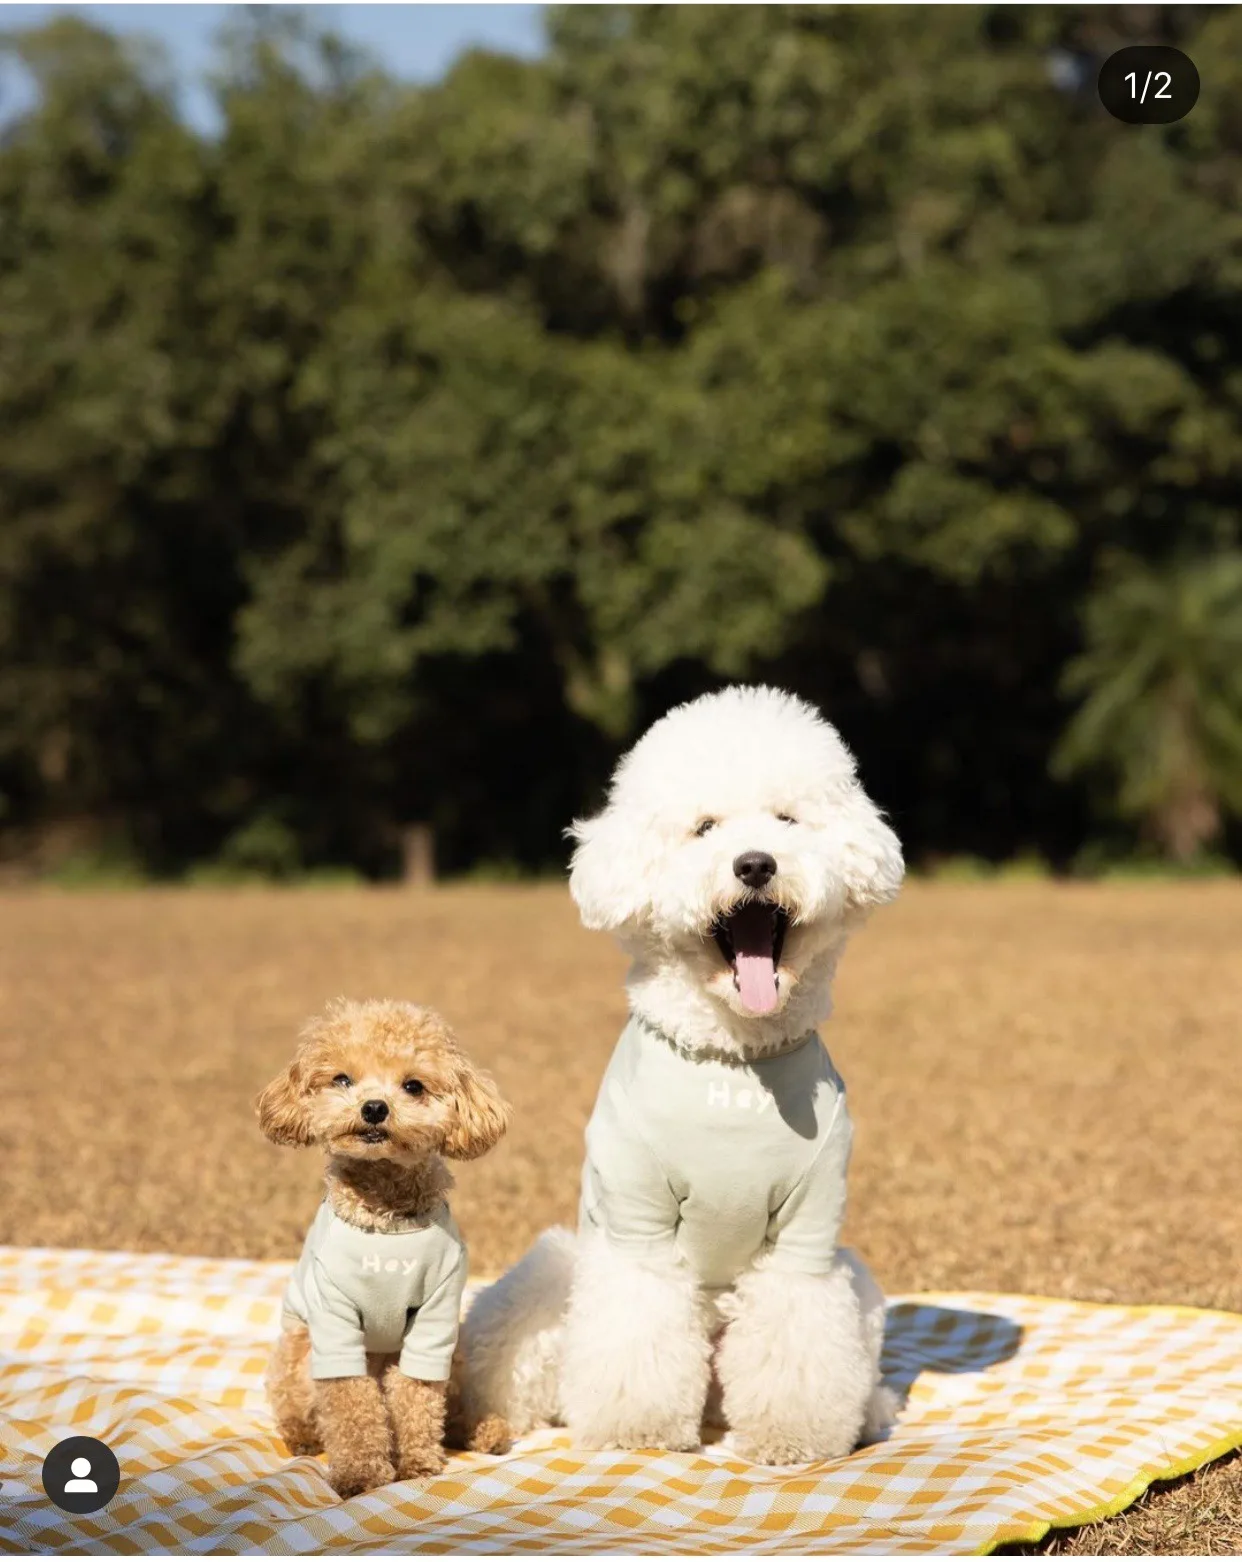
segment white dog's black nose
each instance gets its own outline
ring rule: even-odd
[[[734,859],[733,870],[735,874],[749,889],[760,889],[767,885],[778,869],[776,861],[770,854],[759,851],[749,851],[741,854]]]
[[[389,1109],[387,1104],[383,1100],[374,1099],[363,1102],[360,1110],[362,1118],[369,1124],[376,1125],[382,1123],[388,1115]]]

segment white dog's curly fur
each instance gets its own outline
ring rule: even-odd
[[[656,723],[619,764],[602,814],[577,824],[570,887],[586,927],[612,931],[633,959],[626,985],[632,1012],[686,1053],[746,1060],[778,1052],[828,1019],[832,981],[846,939],[872,909],[894,898],[904,873],[899,843],[859,784],[852,757],[835,730],[802,700],[769,688],[733,687],[677,708]],[[769,1270],[760,1256],[722,1296],[703,1293],[676,1257],[661,1263],[622,1252],[604,1234],[546,1233],[515,1269],[478,1298],[463,1328],[464,1398],[471,1415],[500,1414],[517,1434],[540,1424],[566,1422],[581,1446],[696,1446],[704,1414],[722,1409],[737,1451],[762,1462],[786,1463],[840,1456],[885,1424],[889,1407],[878,1382],[884,1299],[860,1260],[843,1248],[829,1274],[803,1276]],[[714,931],[756,893],[738,878],[737,863],[746,852],[774,859],[761,897],[780,917],[782,932],[757,1000]]]

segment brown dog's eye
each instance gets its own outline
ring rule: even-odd
[[[344,1073],[340,1073],[333,1078],[332,1083],[335,1086],[346,1088],[351,1086],[353,1082],[350,1076]]]
[[[695,828],[694,833],[696,837],[703,837],[713,829],[719,821],[714,818],[709,817],[701,820]]]
[[[417,1079],[409,1079],[403,1082],[403,1090],[413,1096],[418,1096],[424,1093],[424,1087],[421,1081]]]

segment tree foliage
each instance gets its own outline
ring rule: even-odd
[[[0,804],[11,850],[65,819],[113,830],[162,870],[278,840],[284,867],[343,861],[382,871],[404,820],[433,821],[444,864],[556,861],[560,827],[592,799],[618,747],[666,704],[729,677],[765,677],[797,686],[837,719],[914,855],[1037,849],[1063,862],[1118,815],[1142,820],[1173,853],[1186,847],[1169,798],[1190,772],[1214,824],[1240,805],[1239,685],[1216,675],[1230,651],[1242,454],[1242,14],[1231,8],[589,7],[551,12],[547,53],[534,62],[472,52],[438,85],[413,89],[287,13],[243,15],[221,43],[218,137],[187,130],[162,63],[71,17],[7,40],[36,79],[38,100],[0,146]],[[1097,59],[1130,41],[1173,41],[1199,61],[1204,90],[1191,117],[1169,128],[1121,126],[1084,90],[1058,88],[1051,59]],[[1173,760],[1168,691],[1184,647],[1196,694]],[[1136,564],[1117,582],[1103,566],[1119,549]],[[1128,695],[1131,658],[1154,670]]]
[[[1117,808],[1147,823],[1158,844],[1173,858],[1188,861],[1219,834],[1224,807],[1242,811],[1242,553],[1158,568],[1129,561],[1114,566],[1110,583],[1089,600],[1086,617],[1087,649],[1067,668],[1067,690],[1087,696],[1065,734],[1055,760],[1060,773],[1102,767],[1115,774]]]

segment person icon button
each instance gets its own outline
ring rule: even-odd
[[[114,1497],[120,1485],[120,1467],[115,1455],[102,1441],[88,1436],[75,1436],[60,1441],[48,1453],[42,1466],[41,1479],[45,1495],[62,1511],[78,1514],[92,1513],[104,1508]]]
[[[95,1481],[88,1478],[91,1468],[91,1461],[84,1457],[79,1457],[72,1460],[70,1467],[74,1478],[67,1481],[64,1488],[65,1492],[83,1492],[98,1493],[99,1489]]]

